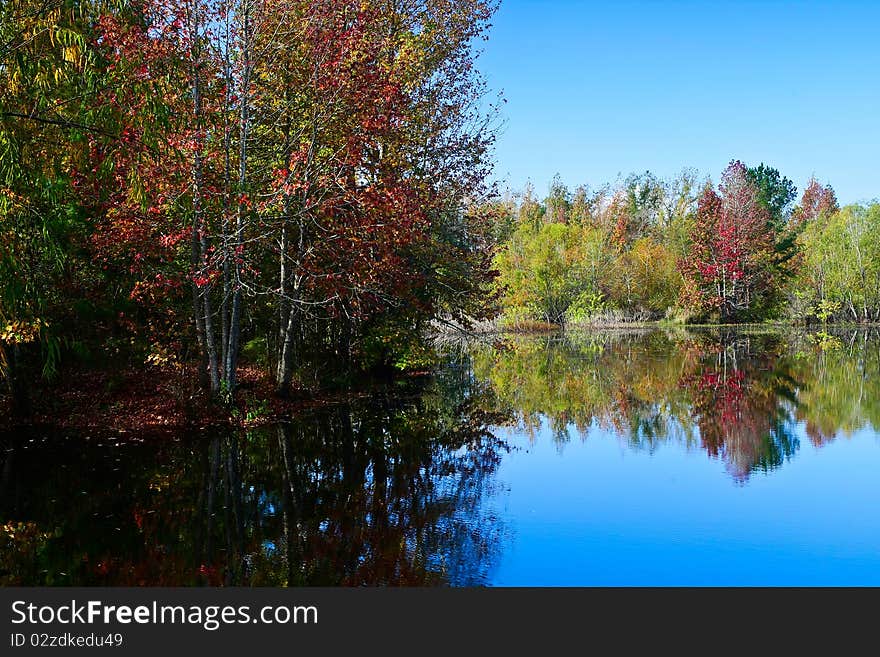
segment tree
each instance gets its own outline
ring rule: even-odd
[[[518,216],[518,222],[521,224],[526,224],[530,226],[535,230],[539,229],[547,209],[535,199],[534,189],[531,183],[527,183],[522,193],[522,197],[519,205]]]
[[[798,224],[791,221],[792,214],[791,205],[796,197],[796,188],[790,180],[780,174],[778,170],[763,164],[748,169],[748,177],[758,190],[759,201],[768,210],[769,218],[767,229],[773,236],[773,266],[780,282],[790,280],[797,270],[799,254],[797,243]],[[779,305],[780,299],[768,297],[767,306]],[[781,283],[775,292],[781,292]]]
[[[669,251],[679,258],[683,258],[687,250],[700,191],[705,184],[700,185],[698,173],[691,169],[683,169],[676,177],[668,181],[664,185],[663,203],[659,218],[660,228],[657,238],[661,240]]]
[[[593,209],[589,193],[589,188],[585,185],[580,185],[574,191],[571,202],[571,221],[580,225],[586,225],[592,223],[593,216]]]
[[[769,213],[745,166],[736,160],[723,172],[718,194],[708,185],[700,199],[689,252],[680,265],[685,281],[682,296],[683,304],[699,313],[717,312],[721,322],[739,321],[756,317],[758,312],[764,309],[769,295],[773,293],[776,279],[773,267],[773,235],[766,230],[770,222]]]
[[[655,317],[661,316],[676,304],[681,293],[682,277],[676,266],[676,256],[663,245],[648,236],[636,240],[629,249],[620,255],[613,268],[611,298],[617,305],[648,313]]]
[[[26,414],[29,408],[29,382],[37,376],[51,377],[58,367],[63,347],[78,343],[79,323],[73,304],[92,288],[91,268],[83,252],[90,226],[73,190],[74,172],[88,163],[90,154],[87,145],[88,135],[113,135],[90,109],[89,101],[104,82],[100,59],[95,52],[93,27],[97,14],[110,3],[73,0],[58,1],[14,0],[0,4],[0,74],[5,82],[0,87],[0,373],[11,389],[14,413]]]
[[[571,196],[567,188],[562,182],[558,172],[554,177],[551,183],[548,197],[545,202],[545,206],[547,209],[546,220],[555,223],[566,223],[570,220],[572,209]]]
[[[626,245],[639,238],[645,236],[651,231],[657,228],[661,217],[664,199],[664,188],[662,182],[649,171],[641,175],[631,174],[624,182],[622,203],[617,214],[614,228],[613,239],[621,245]]]
[[[804,259],[803,267],[795,283],[795,294],[806,307],[806,316],[817,316],[830,312],[836,319],[859,322],[874,322],[880,320],[880,205],[875,203],[868,206],[848,206],[831,215],[821,215],[807,225],[801,237]]]
[[[820,217],[832,214],[839,210],[839,205],[834,191],[830,184],[822,185],[812,176],[804,190],[800,205],[793,210],[793,218],[798,224],[814,221]]]
[[[93,135],[91,145],[96,166],[84,174],[80,188],[97,219],[93,241],[96,257],[106,267],[119,268],[132,274],[131,298],[170,311],[169,323],[156,329],[164,338],[183,335],[181,304],[185,289],[190,295],[189,320],[194,329],[199,360],[199,377],[213,396],[235,387],[235,366],[227,360],[229,331],[220,335],[218,322],[228,326],[230,310],[217,302],[217,280],[230,253],[227,248],[231,161],[223,156],[223,120],[230,108],[223,104],[225,88],[219,52],[230,45],[218,34],[223,21],[242,14],[219,0],[146,0],[132,4],[132,12],[106,12],[97,23],[101,55],[109,62],[110,82],[93,100],[96,108],[110,111],[120,139],[109,140]],[[176,339],[179,352],[183,345]]]
[[[240,341],[264,335],[272,357],[279,393],[286,393],[298,364],[313,356],[351,365],[391,332],[398,342],[417,341],[426,322],[433,316],[480,317],[491,305],[493,219],[470,208],[493,196],[486,182],[494,119],[483,109],[484,84],[473,66],[473,41],[483,35],[494,6],[485,2],[365,3],[354,0],[142,0],[132,12],[106,12],[97,23],[99,52],[107,63],[109,82],[91,102],[113,125],[113,136],[90,136],[92,170],[79,172],[79,198],[97,220],[91,243],[102,267],[128,272],[131,296],[164,321],[151,321],[157,343],[183,334],[185,292],[190,295],[189,319],[199,359],[198,373],[213,396],[234,391]],[[187,340],[175,340],[176,350],[182,357]]]
[[[596,228],[554,223],[547,223],[534,232],[529,225],[521,225],[511,239],[494,259],[499,272],[498,284],[503,291],[506,306],[515,312],[525,313],[529,318],[551,323],[564,324],[570,309],[577,303],[584,305],[588,297],[600,303],[603,292],[603,282],[613,262],[613,253],[608,249],[606,236]]]
[[[757,167],[751,167],[746,170],[748,179],[756,187],[759,202],[766,208],[773,224],[778,228],[782,228],[790,216],[790,207],[796,196],[796,188],[792,181],[781,175],[778,170],[762,163]]]
[[[415,337],[428,319],[440,312],[462,318],[486,312],[482,305],[491,276],[490,226],[485,215],[467,209],[487,197],[488,152],[493,140],[492,117],[483,111],[484,84],[473,66],[473,41],[483,35],[494,7],[484,2],[380,3],[370,7],[352,0],[329,0],[323,3],[294,2],[307,27],[293,48],[271,64],[273,71],[283,70],[272,92],[263,94],[266,115],[284,117],[274,124],[278,175],[260,219],[269,228],[266,249],[277,253],[255,294],[265,295],[278,312],[277,385],[281,394],[288,386],[305,339],[345,364],[379,343],[386,344],[389,330],[398,341]],[[389,352],[379,359],[394,359]]]

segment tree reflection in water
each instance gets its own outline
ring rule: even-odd
[[[127,440],[5,438],[0,516],[8,527],[0,537],[0,584],[165,585],[379,585],[469,585],[486,583],[499,550],[504,527],[485,502],[504,445],[487,430],[489,423],[503,420],[485,411],[488,392],[460,368],[447,370],[427,391],[405,390],[312,412],[296,420],[241,435],[231,433],[155,446]],[[19,520],[26,521],[17,532],[10,527]]]
[[[752,336],[725,332],[715,336],[704,336],[685,346],[688,360],[688,372],[679,381],[692,397],[691,416],[698,424],[702,447],[712,456],[722,458],[733,478],[744,481],[755,469],[767,471],[778,467],[800,447],[791,413],[798,406],[797,390],[800,386],[785,356],[780,353],[780,344],[776,338],[767,336]]]
[[[512,409],[520,430],[533,435],[546,422],[559,445],[569,442],[572,430],[585,439],[594,428],[615,434],[633,448],[651,450],[669,442],[706,451],[709,455],[722,459],[734,479],[744,482],[754,470],[768,471],[778,467],[798,451],[797,423],[804,422],[811,441],[819,445],[867,426],[880,427],[880,343],[876,331],[845,332],[818,347],[816,337],[799,331],[786,334],[715,329],[695,332],[673,331],[583,333],[513,340],[503,349],[479,349],[474,356],[476,375],[492,382],[500,401]]]

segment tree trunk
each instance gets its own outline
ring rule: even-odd
[[[287,397],[292,379],[294,360],[297,343],[297,337],[299,330],[299,309],[294,305],[289,308],[287,320],[283,327],[276,381],[276,394],[281,397]]]
[[[224,380],[229,391],[233,391],[237,383],[237,366],[240,344],[241,318],[243,301],[241,282],[241,263],[244,225],[248,209],[245,197],[247,186],[248,145],[250,123],[249,106],[252,63],[251,18],[251,8],[249,0],[242,3],[241,25],[243,66],[239,98],[239,152],[238,191],[239,197],[232,248],[233,263],[231,268],[232,280],[232,299],[229,318],[228,342],[225,349]]]
[[[220,388],[219,369],[215,343],[210,298],[211,285],[200,285],[193,279],[193,301],[198,344],[201,355],[202,371],[207,370],[212,395],[216,395]],[[191,265],[193,278],[197,277],[206,263],[208,249],[207,238],[202,211],[203,186],[202,181],[202,137],[199,133],[193,161],[192,178],[193,210],[191,248]],[[193,99],[193,122],[197,131],[202,129],[202,103],[200,79],[200,68],[201,58],[198,41],[200,25],[199,9],[196,5],[190,18],[192,45],[190,53],[192,95]],[[200,372],[200,380],[203,381],[203,376]]]
[[[221,339],[222,348],[221,357],[224,369],[224,375],[228,371],[230,336],[230,319],[229,300],[232,288],[229,243],[232,188],[231,129],[228,110],[232,105],[232,68],[228,46],[224,60],[224,77],[226,84],[224,100],[224,196],[223,200],[222,235],[223,283],[221,309],[222,332]],[[231,41],[231,35],[228,17],[226,23],[226,41],[228,45]]]

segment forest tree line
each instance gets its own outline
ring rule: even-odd
[[[272,373],[277,393],[284,396],[303,371],[412,364],[421,357],[420,335],[431,317],[481,317],[490,311],[491,226],[472,208],[490,196],[487,178],[496,114],[474,62],[496,5],[484,0],[7,0],[0,9],[0,368],[18,406],[25,407],[30,383],[57,371],[60,364],[78,362],[104,368],[145,362],[160,366],[195,363],[203,386],[215,399],[232,395],[242,352]]]
[[[530,186],[519,196],[492,205],[500,247],[496,258],[505,324],[527,326],[539,321],[556,325],[642,320],[666,320],[682,322],[738,323],[777,320],[801,323],[838,322],[872,323],[880,321],[880,203],[840,206],[832,186],[810,179],[798,201],[796,186],[776,169],[763,164],[751,167],[734,160],[723,172],[718,186],[688,169],[672,180],[663,180],[648,172],[593,191],[584,185],[571,192],[556,176],[544,201],[540,201]]]

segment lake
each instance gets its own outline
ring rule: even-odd
[[[381,386],[270,427],[146,440],[134,435],[74,436],[49,429],[0,437],[0,583],[7,585],[491,585],[880,585],[880,337],[876,331],[795,332],[669,329],[512,337],[486,344],[451,347],[434,374]]]

